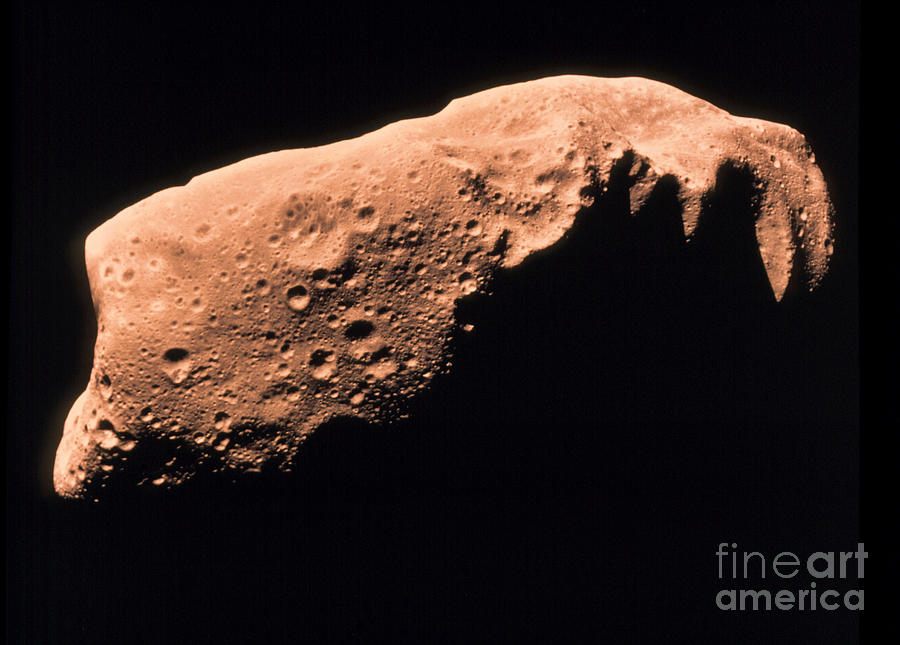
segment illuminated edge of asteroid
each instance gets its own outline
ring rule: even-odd
[[[685,235],[689,240],[697,224],[702,200],[715,185],[717,171],[727,163],[748,169],[758,183],[756,233],[760,252],[775,298],[781,300],[796,264],[811,290],[824,277],[832,251],[831,208],[823,177],[803,136],[786,125],[735,116],[668,85],[646,79],[560,76],[494,88],[455,100],[436,115],[394,123],[360,137],[315,148],[279,151],[254,157],[195,177],[187,185],[163,190],[123,210],[88,235],[84,251],[98,328],[91,380],[69,412],[54,466],[54,488],[62,496],[98,498],[116,477],[140,485],[173,486],[202,470],[238,474],[273,467],[288,471],[303,440],[328,420],[349,415],[373,422],[392,418],[446,366],[446,346],[453,329],[456,299],[483,288],[493,274],[560,240],[593,192],[604,187],[615,163],[629,173],[631,212],[636,213],[662,177],[677,179]]]

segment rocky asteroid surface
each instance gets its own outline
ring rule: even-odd
[[[757,183],[755,234],[774,297],[780,300],[792,279],[814,288],[825,274],[832,251],[831,207],[822,174],[804,137],[786,125],[735,116],[668,85],[641,78],[560,76],[499,87],[455,100],[436,115],[394,123],[360,137],[315,148],[278,151],[246,159],[145,198],[114,216],[88,235],[84,251],[98,326],[91,380],[71,408],[57,452],[53,476],[56,490],[62,496],[99,498],[117,477],[137,485],[176,486],[201,470],[239,474],[273,468],[288,470],[307,436],[331,419],[348,416],[381,422],[402,413],[405,403],[447,367],[447,344],[455,325],[456,300],[487,287],[490,276],[557,242],[610,179],[613,169],[628,174],[631,213],[637,213],[661,178],[677,182],[684,234],[689,242],[719,169],[728,164],[749,170]]]

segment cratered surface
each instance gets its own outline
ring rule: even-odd
[[[447,341],[454,328],[456,300],[486,287],[493,273],[517,265],[534,252],[557,243],[615,170],[628,176],[631,213],[637,213],[661,178],[677,182],[684,236],[690,241],[706,197],[714,190],[718,170],[729,164],[749,171],[756,181],[755,226],[760,255],[775,298],[780,300],[793,277],[814,289],[826,272],[832,250],[831,209],[823,177],[802,134],[785,125],[733,115],[670,86],[641,78],[562,76],[494,88],[454,101],[436,115],[394,123],[358,138],[309,149],[287,150],[256,156],[193,178],[187,185],[161,191],[118,213],[89,235],[84,248],[98,328],[91,382],[71,407],[56,458],[53,481],[59,495],[97,497],[118,475],[137,484],[171,486],[203,469],[241,473],[272,467],[288,470],[306,437],[330,420],[344,415],[379,421],[392,418],[447,365]]]

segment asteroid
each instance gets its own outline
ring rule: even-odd
[[[607,186],[612,172],[625,173],[632,215],[638,212],[660,180],[676,181],[684,235],[689,243],[719,170],[732,165],[749,171],[756,182],[755,233],[774,299],[780,300],[792,279],[813,290],[825,275],[833,249],[832,210],[823,178],[804,136],[786,125],[736,116],[665,84],[641,78],[601,78],[567,75],[498,87],[454,100],[434,116],[399,121],[360,137],[319,147],[268,152],[198,176],[183,186],[159,191],[116,214],[87,236],[84,253],[98,325],[91,379],[68,413],[52,476],[59,495],[97,499],[115,483],[170,487],[204,471],[237,475],[269,469],[290,470],[305,439],[330,420],[347,416],[382,422],[403,414],[404,405],[447,367],[448,340],[454,331],[456,300],[488,287],[491,276],[556,243]]]

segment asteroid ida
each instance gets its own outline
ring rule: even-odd
[[[826,272],[833,245],[830,203],[823,178],[804,136],[786,125],[733,115],[670,86],[642,78],[600,78],[567,75],[498,87],[451,101],[439,114],[394,123],[360,137],[315,148],[271,152],[197,176],[184,186],[162,190],[123,210],[87,236],[84,253],[98,325],[91,382],[70,408],[52,475],[60,496],[98,498],[116,482],[167,487],[182,483],[201,471],[240,474],[269,469],[289,470],[305,439],[329,420],[346,416],[381,422],[403,414],[404,404],[448,366],[448,339],[455,330],[455,302],[470,293],[487,289],[492,275],[557,242],[605,189],[614,171],[627,177],[631,214],[638,213],[659,181],[676,182],[685,239],[689,242],[721,168],[732,165],[750,173],[756,185],[755,234],[774,298],[780,300],[792,279],[813,290]]]

